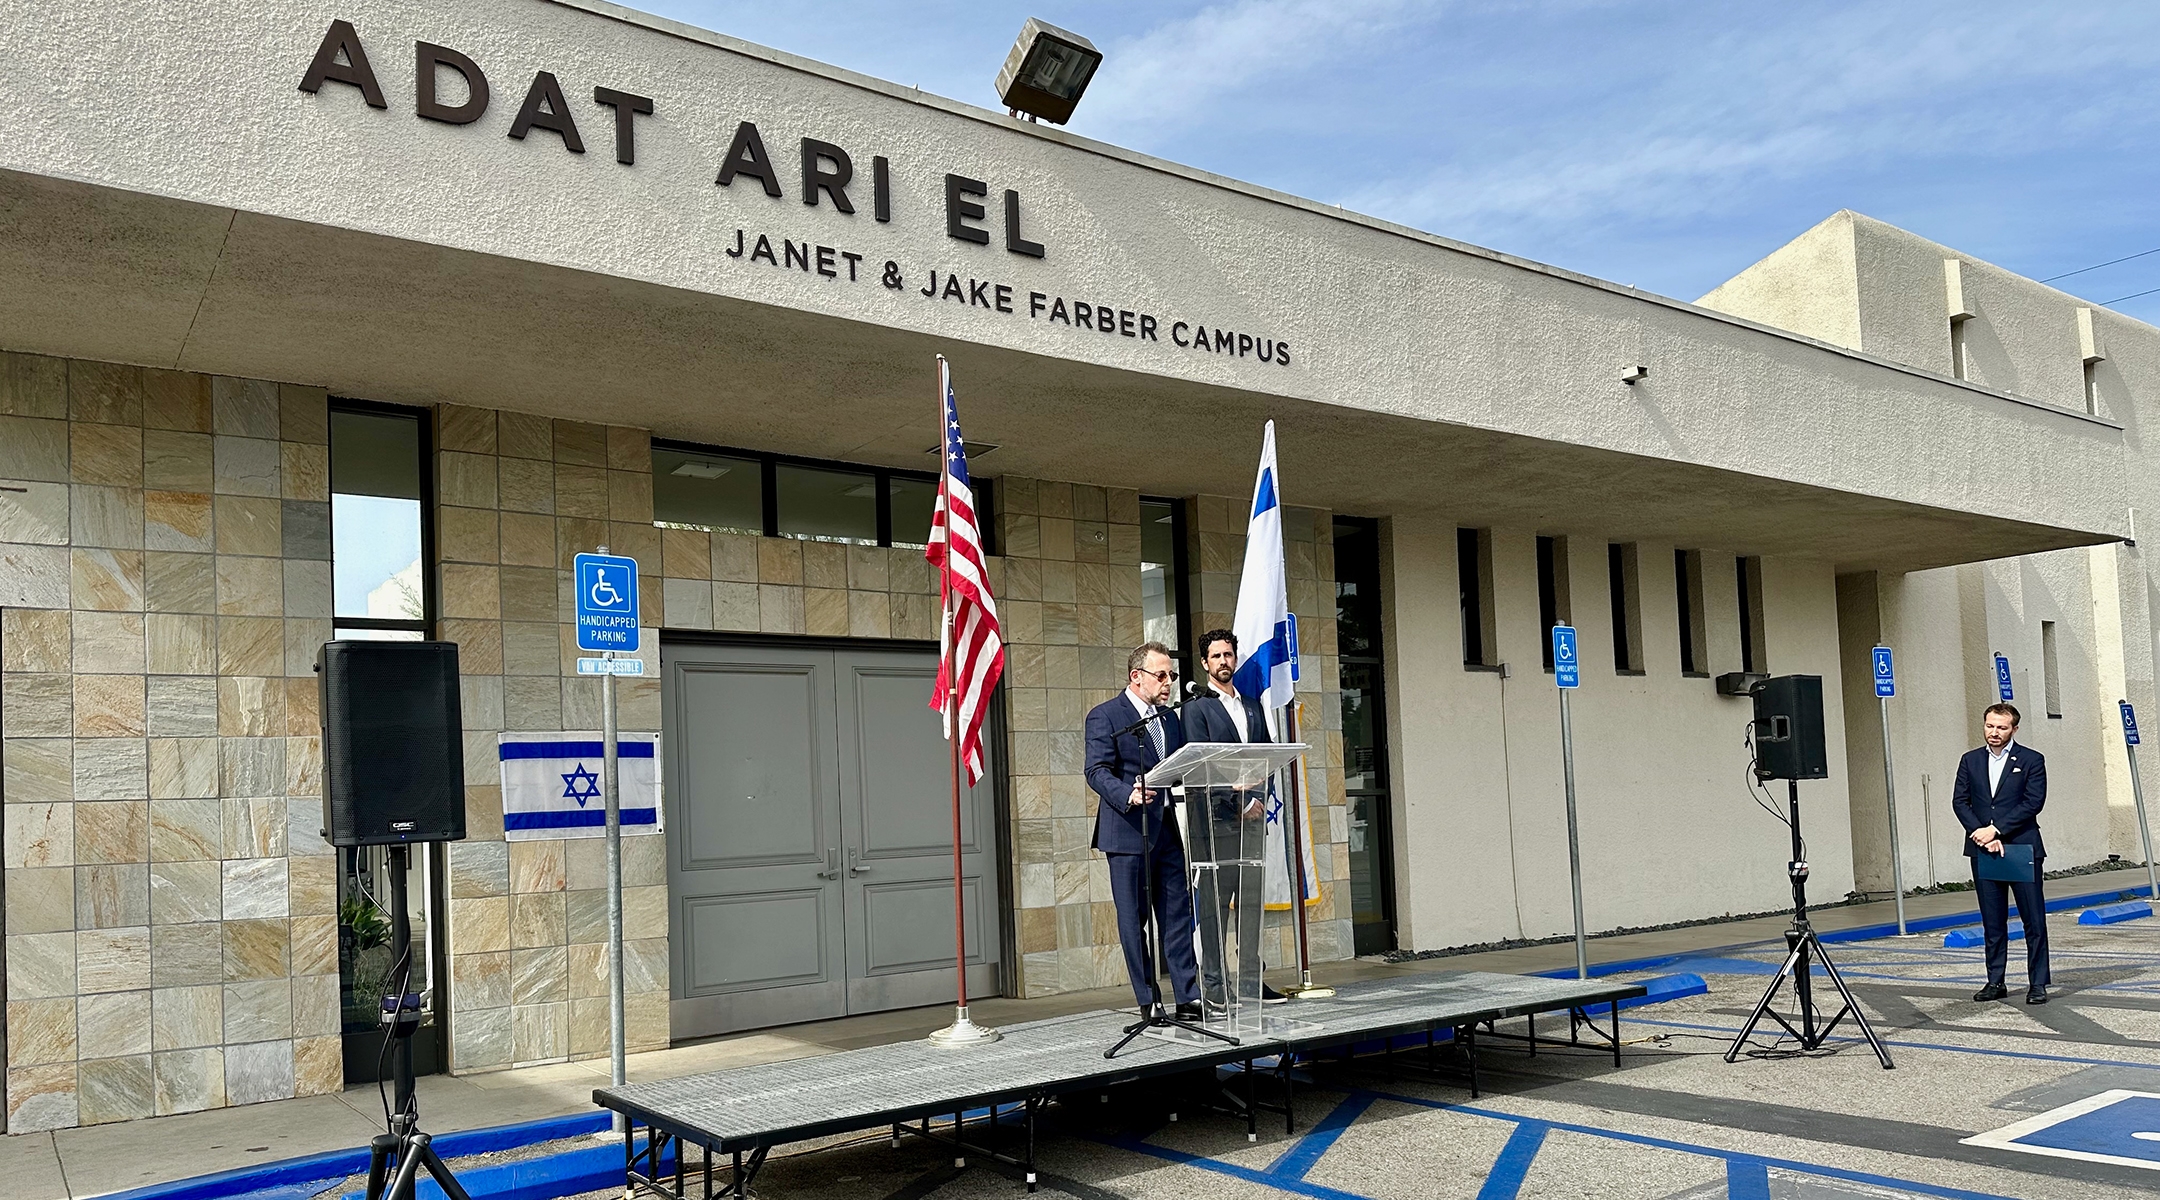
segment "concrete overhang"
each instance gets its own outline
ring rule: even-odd
[[[1752,472],[1182,379],[538,263],[4,170],[0,177],[0,347],[327,386],[334,394],[416,404],[450,402],[652,428],[658,436],[917,469],[935,466],[934,353],[953,359],[969,437],[999,445],[976,469],[1129,487],[1156,494],[1248,492],[1260,420],[1277,420],[1288,501],[1353,514],[1442,514],[1459,521],[1831,560],[1842,569],[1910,570],[2111,540],[2113,535],[1998,515],[2019,500],[1990,463],[1969,455],[1947,466],[1970,481],[1972,508],[1927,505]],[[1971,419],[2073,434],[2103,463],[2118,440],[2111,426],[1973,393]],[[1656,417],[1654,393],[1622,389],[1611,401]],[[1776,341],[1789,356],[1818,354],[1814,346]],[[1839,360],[1852,373],[1878,370],[1865,362]],[[1884,447],[1854,444],[1854,455],[1882,455]],[[1890,468],[1942,472],[1945,463]]]

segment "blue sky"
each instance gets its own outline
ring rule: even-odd
[[[991,80],[1024,19],[1032,14],[1090,37],[1107,57],[1070,128],[1091,137],[1467,241],[1685,299],[1696,297],[1836,210],[1848,207],[2037,278],[2160,247],[2160,3],[1904,3],[1418,3],[1407,0],[1232,0],[1214,5],[1115,3],[739,3],[728,0],[640,0],[637,7],[769,46],[983,106],[997,106]],[[2160,253],[2059,282],[2096,303],[2160,286]],[[2159,293],[2116,305],[2125,313],[2160,324]]]

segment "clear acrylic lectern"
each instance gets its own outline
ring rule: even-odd
[[[1311,1023],[1263,1015],[1261,927],[1265,901],[1268,814],[1286,792],[1278,786],[1278,774],[1308,749],[1303,743],[1195,743],[1185,745],[1145,775],[1147,786],[1172,789],[1186,851],[1196,928],[1194,938],[1207,1028],[1239,1038],[1309,1028]],[[1186,1040],[1195,1036],[1172,1027],[1150,1035]]]

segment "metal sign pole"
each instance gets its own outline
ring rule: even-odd
[[[1890,853],[1899,937],[1908,937],[1900,842],[1898,834],[1894,768],[1889,715],[1889,701],[1895,694],[1894,660],[1890,647],[1879,644],[1872,649],[1873,676],[1880,709]]]
[[[2127,753],[2144,859],[2148,875],[2149,897],[2155,904],[2160,904],[2160,868],[2155,865],[2137,754],[2139,739],[2133,708],[2127,701],[2119,701],[2123,721]]]
[[[1560,721],[1575,939],[1578,979],[1587,979],[1587,950],[1578,826],[1572,731],[1569,698],[1571,689],[1561,689],[1560,694]]]
[[[609,931],[609,983],[612,1086],[621,1087],[626,1083],[626,1054],[622,861],[617,737],[616,676],[611,672],[602,677],[602,706],[603,792],[605,819],[607,895]],[[626,1117],[618,1111],[613,1121],[618,1133],[627,1129]],[[615,651],[606,651],[603,656],[613,662]],[[608,549],[603,545],[598,552],[605,554]]]
[[[1555,683],[1559,690],[1561,743],[1578,979],[1588,979],[1586,928],[1584,913],[1570,701],[1570,693],[1580,685],[1577,630],[1567,625],[1554,625],[1550,632]]]
[[[1898,831],[1888,697],[1879,701],[1881,717],[1891,863],[1895,893],[1898,937],[1908,936],[1900,846]]]
[[[643,674],[643,660],[617,658],[617,653],[635,654],[641,646],[636,559],[609,555],[602,545],[595,554],[578,553],[573,561],[578,650],[599,653],[599,658],[578,658],[578,674],[602,674],[602,779],[609,932],[609,981],[612,1084],[620,1088],[626,1081],[626,1056],[621,839],[618,738],[615,676],[619,673]],[[619,1133],[627,1129],[625,1118],[618,1114],[613,1125]]]

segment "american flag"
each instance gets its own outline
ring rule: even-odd
[[[945,716],[946,738],[953,737],[954,720],[946,705],[957,677],[961,759],[966,763],[969,785],[979,781],[983,773],[981,730],[986,702],[1001,677],[1004,657],[999,622],[988,581],[977,515],[948,363],[939,355],[944,453],[940,483],[925,557],[940,570],[943,613],[940,666],[931,706]]]

